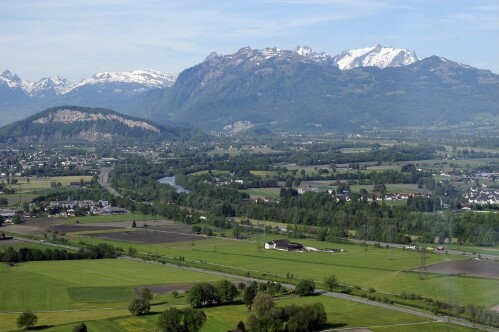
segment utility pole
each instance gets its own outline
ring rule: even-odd
[[[421,247],[421,249],[420,254],[421,252],[420,259],[420,279],[422,280],[426,280],[427,278],[426,256],[426,249],[423,247]]]

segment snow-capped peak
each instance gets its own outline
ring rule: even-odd
[[[2,83],[8,86],[9,88],[14,89],[21,89],[26,91],[30,88],[31,84],[30,82],[24,81],[15,74],[11,72],[8,70],[3,70],[0,74],[0,83]]]
[[[415,51],[390,47],[384,47],[380,45],[370,47],[345,51],[341,53],[333,58],[334,63],[342,70],[345,70],[360,67],[373,66],[381,68],[405,66],[416,62],[422,60],[416,56]]]
[[[171,74],[152,70],[139,70],[124,72],[104,72],[95,74],[90,78],[84,79],[77,83],[73,83],[62,78],[56,76],[44,78],[34,83],[23,80],[8,70],[5,70],[0,73],[0,85],[6,85],[11,89],[20,89],[30,96],[64,95],[79,87],[89,84],[104,84],[125,83],[139,85],[132,91],[140,91],[153,88],[160,88],[173,86],[177,76]]]
[[[176,79],[176,76],[171,74],[152,70],[133,70],[135,71],[119,72],[103,72],[94,74],[91,78],[85,79],[78,83],[74,88],[88,84],[126,83],[137,84],[150,88],[160,88],[172,86]]]
[[[328,63],[332,63],[331,57],[325,53],[315,53],[310,47],[304,46],[298,46],[293,50],[288,50],[275,47],[269,47],[261,49],[252,49],[249,47],[244,47],[232,54],[222,55],[212,52],[205,60],[205,62],[213,64],[222,64],[230,66],[236,66],[243,63],[255,65],[260,65],[270,60],[302,62]]]
[[[70,91],[73,88],[74,84],[66,79],[55,76],[51,76],[53,77],[44,78],[35,83],[32,84],[30,91],[28,91],[30,95],[37,95],[39,96],[47,94],[63,95]]]
[[[313,51],[310,47],[306,46],[301,46],[297,45],[295,49],[295,52],[303,56],[306,56],[312,53],[313,53]]]
[[[305,46],[299,46],[298,44],[294,50],[296,53],[304,57],[317,63],[332,63],[332,60],[330,55],[324,52],[318,53],[313,51],[311,47]]]
[[[20,81],[20,79],[17,75],[13,73],[8,70],[3,70],[0,75],[0,79],[1,78],[5,80],[14,81]]]

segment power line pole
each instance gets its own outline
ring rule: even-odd
[[[425,280],[427,279],[427,275],[426,256],[426,249],[423,247],[421,247],[420,256],[420,278],[421,280]]]

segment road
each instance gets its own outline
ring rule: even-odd
[[[20,237],[14,236],[13,239],[16,240],[20,241],[33,243],[56,247],[60,248],[73,250],[77,251],[81,248],[79,247],[71,246],[66,244],[62,244],[54,243],[43,240],[39,240],[29,239],[24,237]]]
[[[448,316],[440,316],[432,314],[428,312],[421,311],[414,309],[369,300],[364,298],[341,293],[331,292],[319,289],[315,291],[323,295],[340,299],[373,306],[404,313],[421,317],[433,320],[436,322],[447,322],[453,324],[485,331],[495,332],[499,332],[499,329],[486,326],[478,325],[462,319],[455,318]],[[121,258],[149,263],[168,266],[180,269],[204,273],[250,282],[254,281],[261,282],[267,282],[267,280],[257,279],[259,278],[246,277],[234,274],[193,267],[184,266],[168,263],[163,263],[135,258],[127,256],[122,256]],[[290,284],[282,284],[283,287],[290,289],[294,289],[295,286]]]
[[[109,174],[113,167],[105,167],[107,168],[102,168],[100,173],[98,179],[99,184],[114,196],[118,197],[122,197],[123,196],[110,186],[108,182],[109,178]]]

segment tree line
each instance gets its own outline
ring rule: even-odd
[[[0,261],[5,262],[10,262],[14,263],[19,262],[37,261],[58,260],[70,260],[93,259],[115,258],[121,254],[121,249],[112,246],[106,243],[101,243],[97,245],[90,244],[86,245],[75,252],[69,251],[65,249],[48,249],[43,250],[35,248],[26,247],[22,247],[17,250],[11,247],[9,247],[2,251],[0,251]]]

